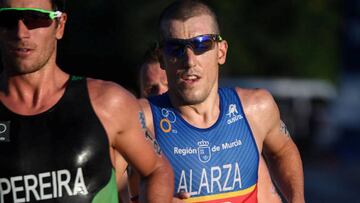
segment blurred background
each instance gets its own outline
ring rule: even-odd
[[[218,15],[222,36],[229,42],[229,53],[226,64],[221,67],[221,85],[234,85],[265,88],[272,92],[279,105],[282,116],[300,150],[303,159],[305,178],[305,193],[307,202],[360,202],[356,195],[359,191],[360,179],[360,99],[360,0],[279,0],[275,1],[261,0],[236,0],[216,1],[208,1]],[[68,22],[64,39],[60,42],[58,62],[63,69],[69,73],[88,76],[117,82],[137,95],[137,78],[139,62],[146,50],[157,38],[157,20],[161,11],[170,1],[160,0],[135,0],[126,2],[121,0],[78,0],[67,2]]]

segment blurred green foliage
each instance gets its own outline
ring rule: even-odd
[[[340,55],[340,42],[339,37],[341,17],[341,1],[331,0],[279,0],[275,1],[259,0],[210,0],[209,3],[217,13],[223,37],[229,42],[229,49],[227,63],[221,68],[221,74],[227,76],[284,77],[307,78],[317,78],[335,81],[339,67]],[[68,30],[61,50],[66,52],[67,56],[71,55],[86,56],[86,60],[101,60],[96,65],[105,67],[114,62],[117,66],[107,70],[101,67],[101,71],[108,71],[108,79],[117,80],[121,83],[125,83],[129,86],[133,86],[136,82],[137,66],[147,47],[157,39],[157,22],[160,12],[171,2],[164,0],[136,0],[132,1],[112,0],[103,1],[99,0],[85,1],[79,0],[77,1],[68,1],[69,21]],[[110,73],[115,68],[121,68],[125,75],[115,76]],[[62,59],[66,60],[64,53]],[[95,70],[94,75],[99,75]]]

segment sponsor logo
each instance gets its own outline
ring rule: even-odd
[[[0,122],[0,142],[10,142],[10,121],[6,121],[4,122]]]
[[[209,146],[209,142],[207,141],[201,140],[203,141],[198,142],[198,157],[201,162],[205,163],[209,161],[210,161],[211,157],[211,151]]]
[[[227,124],[229,125],[238,121],[242,119],[244,117],[238,112],[236,104],[230,104],[228,109],[228,113],[226,115],[230,118],[227,120]]]
[[[172,129],[172,124],[176,122],[176,118],[175,113],[167,109],[163,108],[162,107],[161,112],[163,118],[160,121],[160,127],[163,132],[166,133],[173,132],[171,133],[176,133],[178,132],[174,129]]]
[[[166,118],[164,118],[160,120],[160,127],[163,132],[168,133],[171,131],[172,127],[170,121]]]

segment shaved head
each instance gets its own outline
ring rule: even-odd
[[[163,39],[168,35],[168,33],[167,29],[169,21],[174,20],[185,21],[193,17],[202,15],[206,15],[210,16],[212,20],[211,25],[214,32],[215,33],[219,34],[220,33],[219,26],[217,20],[217,18],[213,10],[204,2],[200,0],[177,0],[164,9],[164,10],[161,15],[159,20],[159,24],[160,38]]]
[[[52,4],[53,10],[63,11],[64,13],[65,9],[65,0],[49,0]],[[6,7],[7,3],[7,0],[0,0],[0,7]]]

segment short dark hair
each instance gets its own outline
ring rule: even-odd
[[[52,4],[52,7],[54,11],[65,11],[65,0],[50,0]],[[0,7],[2,7],[6,0],[0,0]]]
[[[65,0],[51,0],[52,2],[53,10],[57,11],[61,11],[64,12],[65,10]]]
[[[160,60],[160,55],[159,44],[156,42],[154,42],[146,51],[141,61],[140,67],[141,66],[145,64],[154,63],[161,61]]]
[[[216,15],[213,9],[207,4],[204,1],[200,0],[176,0],[171,4],[164,9],[160,16],[158,24],[159,28],[160,35],[160,39],[164,37],[164,31],[163,29],[164,23],[169,21],[170,20],[179,20],[184,21],[192,17],[202,15],[209,15],[213,20],[213,28],[216,33],[216,34],[220,34],[220,30]]]
[[[161,65],[161,55],[158,42],[153,42],[155,43],[150,44],[142,58],[139,65],[138,66],[138,73],[137,84],[139,88],[140,91],[141,87],[141,86],[144,75],[147,70],[148,67],[143,65],[158,63]],[[138,94],[141,95],[141,92]]]

